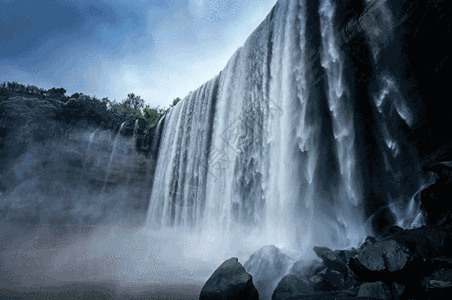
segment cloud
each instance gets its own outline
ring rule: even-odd
[[[6,10],[0,12],[2,22],[18,22],[23,24],[18,34],[2,33],[3,40],[0,45],[13,43],[9,52],[0,59],[1,80],[14,80],[27,84],[34,84],[45,88],[64,87],[69,94],[77,92],[120,100],[132,92],[141,96],[152,106],[167,107],[175,97],[183,97],[217,75],[226,65],[228,60],[266,16],[276,1],[251,0],[246,2],[234,0],[145,1],[135,0],[106,0],[101,2],[92,0],[68,1],[46,1],[38,6],[32,0],[19,0],[6,5]],[[13,19],[14,11],[19,11],[17,19]]]

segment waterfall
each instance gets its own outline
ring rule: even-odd
[[[110,174],[111,168],[112,163],[115,156],[117,154],[118,148],[120,145],[122,141],[120,140],[121,136],[121,132],[124,126],[125,122],[123,122],[120,126],[113,143],[113,147],[111,152],[109,161],[107,169],[103,187],[101,194],[102,196],[105,192],[106,187],[108,180],[108,178]]]
[[[177,227],[191,230],[200,235],[208,235],[213,229],[242,240],[236,243],[245,243],[248,237],[260,240],[263,245],[272,244],[299,252],[308,251],[315,245],[342,248],[358,245],[369,232],[366,226],[365,205],[374,199],[365,199],[366,189],[363,182],[373,176],[363,171],[372,167],[356,138],[357,128],[362,125],[356,116],[358,99],[350,92],[345,73],[345,58],[340,46],[335,20],[336,7],[332,0],[322,0],[320,4],[314,4],[309,1],[278,1],[268,16],[231,58],[223,71],[217,76],[186,97],[166,114],[159,142],[158,159],[146,224],[146,228]],[[409,109],[398,91],[393,77],[378,69],[378,73],[373,94],[376,107],[376,116],[382,140],[375,138],[382,158],[392,153],[391,169],[396,171],[408,163],[394,158],[401,152],[398,145],[404,141],[389,116],[383,112],[383,102],[390,98],[392,106],[406,125],[411,126],[412,120]],[[315,34],[308,30],[312,20],[318,20],[318,50],[312,50]],[[371,46],[378,44],[378,37],[372,36]],[[407,209],[412,210],[415,205],[406,203]],[[374,59],[378,59],[378,48],[374,53]]]

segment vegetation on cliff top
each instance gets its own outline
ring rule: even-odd
[[[166,112],[180,101],[180,98],[174,99],[170,107],[166,109],[145,105],[145,101],[140,96],[130,93],[127,98],[121,101],[111,100],[106,97],[100,99],[95,96],[84,95],[83,93],[75,93],[68,97],[64,88],[54,88],[47,90],[34,86],[21,84],[14,81],[12,82],[5,81],[0,83],[0,106],[9,99],[16,96],[22,97],[31,98],[37,101],[36,108],[44,104],[52,107],[54,111],[54,119],[69,125],[84,124],[99,127],[108,130],[117,130],[124,121],[126,124],[124,134],[129,135],[133,134],[133,123],[138,119],[144,130],[149,130],[156,126],[158,122]],[[3,109],[3,113],[7,112]]]

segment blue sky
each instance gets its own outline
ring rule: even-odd
[[[132,92],[141,96],[152,106],[168,107],[174,98],[183,97],[219,73],[237,48],[242,46],[248,36],[263,20],[277,0],[96,0],[2,0],[0,12],[0,81],[15,81],[45,88],[64,87],[69,95],[76,92],[119,100],[126,98],[128,93]]]

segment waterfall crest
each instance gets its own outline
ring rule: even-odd
[[[355,246],[370,232],[365,226],[365,193],[363,165],[368,165],[366,157],[361,154],[356,135],[359,120],[354,99],[345,76],[345,59],[340,46],[339,31],[335,23],[336,6],[331,0],[320,1],[278,1],[268,16],[231,58],[223,71],[180,102],[165,116],[158,154],[158,160],[147,219],[147,228],[159,228],[163,226],[191,228],[200,235],[213,228],[243,237],[258,236],[264,244],[272,244],[297,251],[310,250],[314,244],[336,248]],[[385,122],[381,122],[382,140],[378,145],[396,156],[399,150],[395,140],[390,142]],[[395,99],[394,106],[399,115],[408,125],[411,121],[409,110],[402,100]],[[380,91],[375,93],[375,104],[379,113],[387,93]],[[383,89],[397,89],[389,77],[378,76],[386,85]]]

